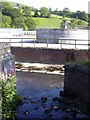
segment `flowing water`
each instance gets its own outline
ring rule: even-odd
[[[21,118],[45,118],[47,117],[45,113],[45,109],[48,108],[50,108],[50,106],[52,103],[52,98],[55,97],[60,97],[60,91],[63,90],[64,78],[63,76],[59,75],[42,74],[38,73],[33,73],[25,72],[27,73],[23,72],[24,73],[20,72],[17,72],[17,90],[18,94],[22,96],[23,100],[23,104],[18,107],[17,112],[17,119],[19,120]],[[63,116],[65,113],[60,110],[58,112],[52,111],[53,117],[55,118],[59,117],[59,118]],[[44,104],[41,100],[42,96],[47,97],[47,100]],[[28,111],[28,115],[25,115],[25,111],[27,110]]]

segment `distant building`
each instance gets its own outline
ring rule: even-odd
[[[16,3],[18,4],[14,5],[14,8],[18,9],[19,7],[20,9],[20,4]]]
[[[62,23],[61,29],[66,30],[64,29],[68,29],[67,25],[68,26],[67,24],[67,20],[63,20]]]
[[[14,8],[18,9],[19,7],[18,6],[14,6]]]

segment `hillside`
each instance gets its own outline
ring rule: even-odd
[[[63,17],[58,15],[52,14],[51,13],[51,18],[47,18],[37,17],[33,17],[34,16],[34,12],[32,11],[31,10],[32,17],[35,22],[38,29],[39,28],[60,28],[63,18]],[[66,17],[65,19],[69,22],[71,21],[71,19]],[[40,12],[38,12],[39,14],[40,16]]]
[[[35,22],[37,27],[40,28],[60,28],[61,26],[61,25],[63,18],[62,16],[57,16],[57,18],[54,14],[53,17],[49,18],[41,18],[39,17],[35,18],[37,17],[32,17]],[[69,24],[71,20],[74,20],[69,18],[68,18],[65,18]],[[82,21],[86,27],[88,24],[88,22]],[[77,19],[76,21],[78,21]]]
[[[62,19],[63,21],[63,16],[52,14],[51,13],[51,18],[47,18],[37,17],[33,17],[34,15],[34,13],[35,12],[31,11],[32,17],[35,22],[37,27],[40,28],[60,28],[61,27]],[[70,23],[71,20],[75,20],[77,21],[81,20],[79,19],[76,20],[75,18],[71,18],[65,17],[65,20],[67,20],[67,23]],[[87,26],[88,24],[88,22],[82,20],[82,22],[85,23],[83,24]],[[40,16],[40,11],[39,14]]]
[[[57,18],[37,18],[33,17],[33,19],[35,22],[37,26],[37,28],[60,28],[61,24],[62,20],[61,22],[61,19]]]
[[[38,28],[60,28],[62,24],[62,20],[64,19],[68,21],[67,22],[72,28],[72,26],[76,27],[80,26],[79,27],[83,28],[88,26],[88,22],[85,21],[77,18],[72,18],[63,16],[65,17],[63,18],[64,17],[59,15],[53,14],[51,12],[51,16],[50,18],[42,16],[41,18],[40,13],[39,9],[38,11],[39,17],[34,17],[35,10],[32,10],[31,8],[31,16],[32,16],[30,20],[29,18],[27,23],[26,21],[25,23],[25,21],[29,16],[30,18],[30,15],[26,17],[23,13],[24,8],[22,11],[23,6],[24,7],[26,7],[25,5],[21,4],[18,3],[18,8],[16,9],[14,9],[13,15],[12,13],[10,16],[9,12],[10,14],[9,10],[8,13],[4,13],[6,12],[4,10],[3,18],[4,22],[3,20],[3,26],[4,28],[9,27],[15,27],[15,28],[19,27],[23,27],[25,29],[23,30],[28,30],[28,28],[32,29],[33,27],[33,29]],[[17,3],[13,2],[9,2],[12,7],[14,8],[16,5],[17,7]],[[31,19],[34,20],[34,23],[32,20],[30,24],[29,23]],[[20,16],[22,17],[19,19],[17,17],[21,17]],[[35,24],[34,27],[33,26],[32,28],[33,24]],[[29,10],[25,11],[28,13],[27,11]],[[10,19],[9,20],[9,21],[6,20]],[[20,23],[23,22],[23,24]],[[29,26],[32,25],[31,27]],[[20,12],[21,10],[21,14]],[[19,16],[18,14],[19,12]],[[17,21],[19,20],[19,22]],[[8,24],[9,22],[9,26]],[[17,10],[18,9],[20,10]],[[30,11],[29,12],[30,14]],[[17,23],[18,22],[18,25]]]

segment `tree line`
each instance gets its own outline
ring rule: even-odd
[[[70,8],[65,8],[61,11],[60,11],[56,8],[57,9],[53,11],[50,7],[49,9],[45,7],[43,7],[39,10],[34,8],[32,8],[32,12],[33,10],[35,12],[34,17],[35,15],[39,17],[39,16],[42,17],[50,17],[50,14],[54,14],[57,15],[65,17],[63,16],[67,17],[72,18],[77,18],[85,21],[88,22],[88,14],[84,11],[79,11],[79,10],[75,12],[72,12],[68,9]],[[40,15],[37,13],[40,12]]]

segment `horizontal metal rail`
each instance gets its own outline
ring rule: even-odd
[[[3,37],[4,38],[0,38],[0,43],[3,43],[1,44],[6,43],[10,43],[11,46],[14,46],[11,44],[18,43],[19,44],[20,43],[23,48],[25,44],[28,44],[30,48],[30,44],[31,46],[33,43],[33,47],[41,46],[40,47],[42,46],[40,45],[44,45],[44,47],[49,48],[49,46],[53,46],[54,49],[56,46],[57,45],[59,45],[59,48],[62,49],[64,45],[70,46],[68,45],[72,46],[70,45],[74,46],[74,49],[78,49],[78,47],[76,47],[82,45],[83,46],[87,46],[87,49],[89,49],[90,40],[81,39],[77,39],[65,38],[53,39],[53,40],[58,40],[58,43],[54,44],[56,43],[49,43],[51,39],[52,40],[52,39],[44,38],[38,38],[38,39],[43,41],[44,42],[39,42],[38,43],[37,38],[22,37],[7,37],[9,38]],[[10,40],[8,42],[4,42],[4,40]],[[33,40],[32,41],[28,41],[29,40]],[[71,43],[71,41],[73,42],[75,43]],[[77,43],[80,42],[81,42],[81,43]],[[82,42],[87,42],[85,43]],[[15,40],[16,38],[16,42]],[[24,40],[28,40],[26,41]],[[45,43],[44,41],[45,39]],[[45,45],[46,43],[46,47]],[[13,40],[15,41],[12,41]]]
[[[54,38],[50,39],[52,38],[37,38],[43,40],[48,40],[46,39],[50,40],[54,39],[52,40],[63,40],[76,41],[74,40],[81,41],[90,41],[90,40],[82,39],[78,39],[66,38],[52,39]],[[7,37],[4,37],[0,38],[1,39],[38,39],[36,38],[24,37],[11,37],[5,38]]]

